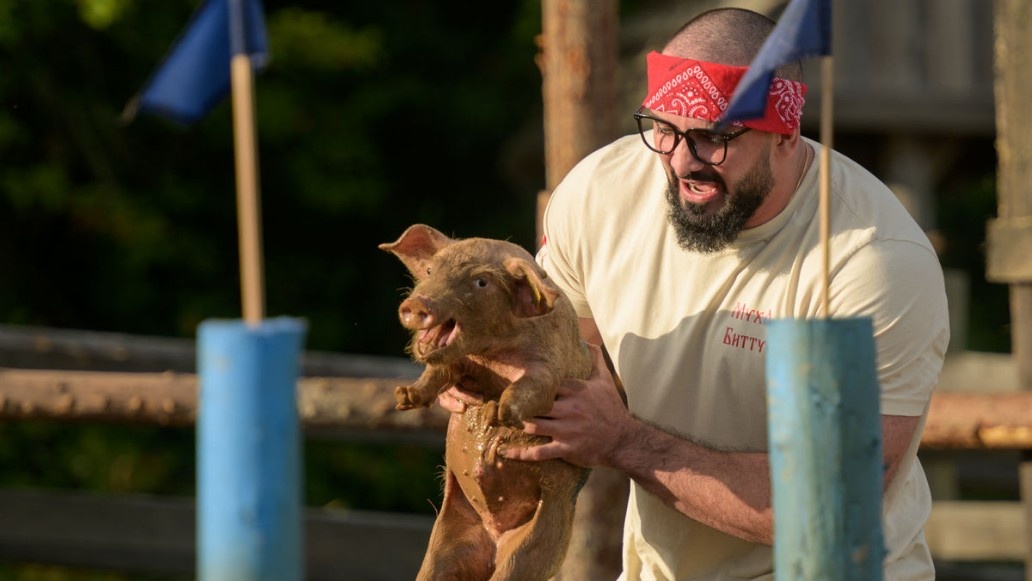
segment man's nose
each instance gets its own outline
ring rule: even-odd
[[[669,154],[671,167],[677,176],[681,177],[685,176],[691,172],[700,170],[705,165],[695,157],[690,148],[686,138],[682,138],[673,151]]]

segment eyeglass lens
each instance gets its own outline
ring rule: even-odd
[[[659,120],[651,119],[653,126],[652,143],[653,149],[659,153],[668,154],[675,149],[682,136],[687,137],[689,148],[699,161],[712,165],[721,163],[726,155],[726,140],[720,135],[711,131],[695,129],[682,133],[670,124]]]

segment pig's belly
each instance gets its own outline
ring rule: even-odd
[[[519,430],[502,426],[488,426],[480,418],[481,407],[468,408],[465,414],[453,416],[449,424],[446,446],[446,461],[448,469],[455,477],[463,493],[482,519],[489,532],[496,537],[530,520],[543,500],[542,481],[547,478],[550,498],[555,498],[556,487],[576,486],[578,468],[561,461],[528,462],[505,459],[496,453],[499,446],[531,445],[547,440],[540,437],[530,436]]]

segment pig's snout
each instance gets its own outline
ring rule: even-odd
[[[435,317],[433,312],[432,303],[428,298],[420,296],[412,296],[403,301],[399,308],[399,317],[402,324],[405,328],[412,329],[426,329],[435,325]]]

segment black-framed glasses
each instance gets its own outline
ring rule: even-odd
[[[728,142],[748,132],[751,128],[745,128],[730,135],[706,129],[692,129],[682,132],[670,123],[646,114],[643,106],[633,116],[637,123],[640,136],[647,147],[660,154],[671,154],[677,147],[683,138],[687,141],[688,147],[695,159],[707,165],[716,166],[724,162],[726,158]],[[647,133],[651,128],[652,132],[651,138]]]

